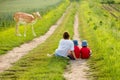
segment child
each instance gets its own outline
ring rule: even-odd
[[[80,48],[78,46],[78,41],[77,40],[73,40],[74,46],[74,54],[76,58],[76,59],[80,58]],[[75,59],[73,55],[68,55],[68,56],[71,60],[75,60]]]
[[[77,59],[80,58],[80,48],[78,46],[78,41],[77,40],[73,40],[74,46],[74,52]]]
[[[82,48],[80,50],[81,58],[84,59],[88,59],[90,57],[91,51],[87,46],[88,45],[86,40],[83,40],[82,43]]]

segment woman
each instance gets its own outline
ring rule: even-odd
[[[60,40],[59,45],[55,52],[56,57],[57,56],[68,57],[71,59],[76,59],[74,52],[74,46],[73,41],[72,41],[68,38],[70,37],[68,32],[64,32],[63,37],[64,38]],[[73,55],[73,57],[69,56],[72,55]]]

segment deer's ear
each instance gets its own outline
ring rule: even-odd
[[[37,12],[35,13],[39,16],[41,16],[39,12]]]
[[[40,15],[40,13],[38,12],[35,13],[38,15]]]

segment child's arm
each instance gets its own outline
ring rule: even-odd
[[[90,50],[90,55],[92,55],[92,50]]]
[[[74,51],[71,51],[72,54],[76,61],[76,59],[77,59],[75,55]]]

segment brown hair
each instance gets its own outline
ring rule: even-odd
[[[69,39],[70,36],[68,32],[64,32],[63,37],[65,39]]]

